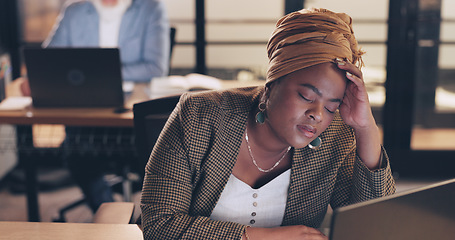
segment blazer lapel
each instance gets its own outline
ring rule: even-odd
[[[246,121],[248,113],[235,114],[228,112],[221,123],[218,127],[220,133],[215,136],[213,148],[208,157],[206,166],[211,166],[211,169],[206,169],[207,173],[207,182],[213,184],[212,187],[213,195],[210,197],[217,201],[209,201],[206,210],[202,215],[209,216],[216,204],[218,199],[222,192],[231,174],[236,161],[243,137],[243,133],[246,125]]]
[[[251,89],[241,95],[236,95],[236,97],[228,96],[224,96],[218,111],[219,113],[215,126],[214,134],[211,142],[214,146],[209,146],[209,152],[206,159],[207,162],[201,165],[207,169],[201,169],[200,177],[205,179],[200,181],[204,186],[197,186],[199,192],[195,194],[199,199],[198,203],[194,208],[194,213],[204,216],[210,216],[210,215],[218,200],[231,174],[236,161],[242,140],[248,117],[252,104],[257,104],[261,91]],[[252,91],[254,94],[252,97]]]
[[[285,212],[285,217],[283,220],[283,225],[285,225],[289,222],[302,222],[303,212],[308,211],[304,207],[310,205],[307,203],[310,199],[306,198],[309,197],[304,193],[308,192],[315,180],[317,181],[317,176],[312,174],[314,166],[320,162],[325,160],[323,156],[316,151],[310,150],[308,146],[302,149],[296,149],[294,153],[292,166],[291,169],[291,176],[287,202]]]
[[[307,224],[311,226],[313,222],[307,222],[306,219],[320,219],[322,222],[323,214],[323,208],[327,208],[336,179],[338,170],[346,156],[354,146],[355,142],[352,142],[353,136],[352,132],[347,129],[343,130],[343,123],[341,118],[337,115],[332,122],[328,129],[320,135],[323,145],[318,150],[314,150],[307,147],[301,149],[297,149],[294,154],[291,173],[291,179],[288,196],[283,225],[302,224]]]

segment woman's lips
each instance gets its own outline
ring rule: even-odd
[[[316,132],[316,128],[313,127],[309,125],[298,125],[298,127],[307,138],[313,138],[313,137]]]

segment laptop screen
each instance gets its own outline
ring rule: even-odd
[[[451,240],[455,239],[455,178],[417,189],[400,193],[393,195],[343,207],[336,209],[333,214],[330,235],[331,240],[410,240]]]
[[[115,48],[25,48],[23,50],[33,103],[33,107],[123,107],[124,103],[122,84],[121,65],[120,60],[119,49]]]

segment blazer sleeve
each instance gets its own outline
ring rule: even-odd
[[[191,204],[194,192],[193,180],[198,171],[200,166],[190,163],[188,149],[189,144],[186,139],[191,139],[188,135],[188,128],[195,127],[199,124],[194,116],[194,104],[183,101],[184,95],[171,115],[162,132],[152,152],[146,168],[141,200],[143,239],[240,239],[246,226],[231,222],[213,221],[208,217],[191,215]]]
[[[384,148],[381,146],[381,155],[382,167],[376,170],[369,170],[360,159],[356,153],[356,148],[354,147],[346,157],[343,162],[339,171],[336,181],[330,204],[334,208],[385,196],[395,193],[395,183],[392,174],[388,157]]]

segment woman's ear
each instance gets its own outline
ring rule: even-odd
[[[272,88],[276,85],[276,81],[274,81],[265,85],[265,89],[264,93],[261,98],[261,102],[266,102],[267,100],[270,96]]]
[[[266,84],[264,93],[261,98],[261,102],[266,102],[269,98],[271,94],[272,89],[281,82],[282,79],[280,78],[278,79]]]
[[[261,97],[260,103],[261,102],[267,102],[265,101],[269,98],[270,94],[270,85],[266,85],[265,88],[265,90]]]

